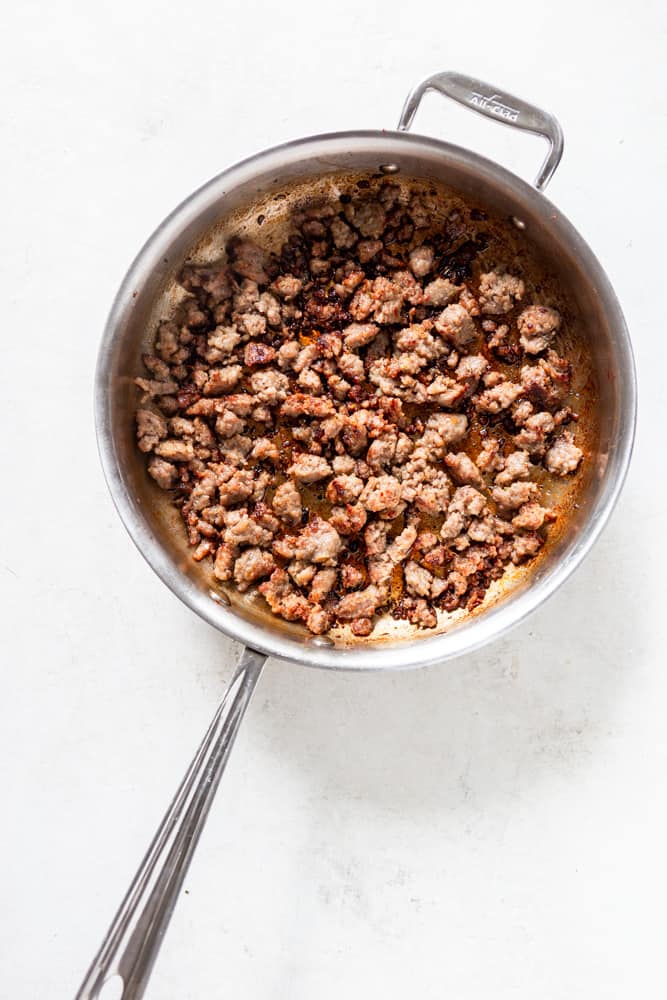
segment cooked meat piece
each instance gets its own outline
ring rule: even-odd
[[[332,617],[330,613],[320,607],[314,606],[306,618],[306,626],[311,632],[317,635],[323,634],[330,629],[332,622]]]
[[[258,548],[251,548],[244,551],[235,561],[233,575],[238,588],[242,593],[257,579],[270,575],[275,568],[275,562],[271,554]]]
[[[437,624],[437,614],[424,598],[418,598],[409,602],[405,601],[403,603],[409,621],[414,624],[426,629],[436,628]]]
[[[293,560],[288,567],[288,573],[296,584],[300,587],[305,587],[309,585],[317,573],[317,569],[314,565],[297,560]]]
[[[347,380],[352,381],[361,381],[364,377],[364,364],[362,359],[357,355],[349,353],[343,353],[338,359],[338,369]]]
[[[168,364],[155,355],[144,353],[142,359],[144,366],[156,381],[169,381],[170,377],[170,368]]]
[[[136,412],[138,446],[141,451],[146,453],[154,449],[158,442],[167,436],[167,423],[161,414],[140,407]]]
[[[237,384],[241,377],[243,369],[241,365],[230,365],[224,368],[214,369],[210,371],[208,378],[203,387],[204,396],[218,396],[230,392]]]
[[[308,367],[300,373],[297,383],[300,388],[313,395],[318,396],[322,394],[323,388],[321,380],[317,373]]]
[[[312,603],[321,604],[328,595],[333,589],[337,580],[337,571],[334,569],[324,569],[317,571],[312,581],[309,598]]]
[[[509,510],[515,510],[537,497],[539,490],[535,483],[522,481],[516,481],[505,487],[494,487],[491,493],[492,498],[499,507]]]
[[[512,518],[512,524],[514,528],[531,531],[538,531],[544,524],[549,512],[538,503],[534,502],[529,502],[521,507],[517,515]]]
[[[466,387],[447,376],[442,375],[438,375],[427,388],[427,395],[430,401],[444,407],[453,407],[458,404],[466,393]]]
[[[360,232],[362,236],[376,238],[382,235],[385,225],[386,216],[384,207],[377,201],[373,199],[361,202],[350,202],[345,207],[345,214],[348,221]]]
[[[364,537],[367,554],[370,556],[378,555],[384,552],[387,546],[387,525],[380,522],[372,522],[365,528]]]
[[[234,549],[224,543],[218,546],[215,557],[213,571],[215,578],[224,582],[232,579],[235,556]]]
[[[500,357],[507,356],[504,352],[507,350],[508,338],[510,331],[509,325],[505,324],[498,325],[489,321],[486,321],[492,330],[492,334],[487,340],[487,344],[489,348],[497,352]],[[484,322],[482,325],[485,326]]]
[[[467,534],[470,541],[485,544],[495,544],[498,540],[495,519],[488,516],[482,519],[475,519],[471,521],[467,528]]]
[[[224,481],[232,475],[233,470],[225,466],[221,467],[219,466],[208,469],[194,486],[190,495],[190,503],[192,510],[196,512],[204,510],[212,505],[218,489],[219,483]],[[225,473],[223,476],[223,469]]]
[[[295,485],[290,481],[286,481],[277,488],[272,501],[272,507],[277,516],[289,523],[294,525],[301,522],[302,512],[301,496]]]
[[[282,319],[281,306],[278,300],[269,292],[263,292],[260,296],[257,306],[258,312],[264,316],[270,326],[276,328],[281,326]]]
[[[342,547],[342,542],[338,533],[332,525],[315,515],[298,536],[295,545],[295,554],[296,558],[316,563],[325,563],[332,564]]]
[[[406,586],[409,592],[414,595],[420,597],[426,597],[430,595],[433,581],[433,575],[426,569],[413,561],[408,561],[404,569],[405,581]]]
[[[517,320],[517,325],[520,335],[520,343],[525,352],[529,354],[538,354],[549,346],[560,326],[561,322],[560,314],[554,309],[538,305],[528,307],[522,311]]]
[[[423,513],[437,516],[444,510],[449,499],[450,493],[450,481],[446,474],[439,470],[435,470],[423,483],[418,489],[414,502],[417,509]]]
[[[401,499],[401,484],[394,476],[384,475],[377,477],[373,476],[368,480],[360,497],[360,503],[369,511],[376,512],[393,509],[398,505]]]
[[[221,442],[220,449],[222,457],[227,464],[238,467],[245,465],[245,460],[252,447],[252,438],[242,435],[236,435]]]
[[[228,249],[231,269],[242,277],[261,284],[267,284],[269,277],[266,268],[268,264],[267,255],[263,249],[249,239],[238,239],[230,242]]]
[[[377,587],[370,585],[364,589],[348,594],[341,598],[336,605],[336,616],[345,621],[362,618],[372,618],[380,601],[380,595]]]
[[[414,544],[417,537],[417,528],[413,525],[409,525],[397,536],[396,536],[387,550],[387,554],[390,560],[394,563],[399,563],[404,561]]]
[[[277,356],[277,360],[278,364],[281,369],[292,367],[300,353],[300,347],[297,341],[287,341],[278,349]]]
[[[344,564],[341,568],[341,579],[343,590],[354,590],[360,587],[366,580],[366,574],[359,568],[351,564]]]
[[[154,456],[149,459],[147,468],[150,475],[161,488],[165,490],[172,489],[176,484],[178,480],[178,470],[173,464],[160,458]]]
[[[268,438],[258,438],[255,443],[250,454],[250,459],[257,461],[269,461],[275,464],[279,462],[279,451],[275,444]]]
[[[501,315],[510,311],[513,307],[515,302],[522,299],[525,289],[523,281],[509,274],[492,271],[481,275],[479,301],[481,312],[488,315]]]
[[[366,415],[365,411],[358,411],[345,419],[344,425],[341,436],[344,443],[349,452],[353,455],[358,455],[366,449],[368,441],[368,437],[365,424],[362,420]]]
[[[302,281],[297,277],[290,274],[278,276],[271,285],[272,290],[286,302],[291,302],[297,297],[302,288]]]
[[[369,618],[360,618],[351,622],[350,628],[353,634],[358,637],[366,637],[372,632],[373,626],[373,621]]]
[[[319,456],[307,454],[301,454],[296,457],[292,465],[287,469],[287,473],[294,476],[298,481],[307,484],[317,482],[332,475],[333,471],[327,460]]]
[[[457,302],[446,307],[435,320],[435,329],[447,340],[459,348],[463,348],[476,340],[478,335],[473,319],[464,307]]]
[[[355,472],[356,464],[355,459],[345,453],[335,456],[332,461],[332,466],[336,475],[350,475]]]
[[[357,499],[361,493],[364,487],[363,480],[356,475],[337,475],[327,486],[326,496],[330,503],[335,504],[342,504],[351,502]]]
[[[227,527],[224,532],[223,541],[231,547],[237,547],[242,545],[261,546],[268,546],[272,540],[273,532],[261,526],[255,518],[249,515],[245,507],[240,510],[228,511]]]
[[[450,514],[457,512],[467,517],[478,516],[484,512],[486,508],[486,502],[483,494],[471,486],[466,485],[456,489],[452,497],[448,510]]]
[[[506,458],[502,469],[495,478],[495,486],[504,487],[509,485],[516,480],[527,480],[530,476],[532,468],[528,452],[522,450],[518,450],[513,452]]]
[[[237,321],[244,333],[251,337],[260,337],[265,334],[267,323],[265,318],[259,314],[254,312],[250,312],[237,315]]]
[[[483,480],[479,470],[470,457],[464,453],[462,452],[456,454],[452,453],[447,454],[444,461],[448,471],[454,480],[459,485],[470,485],[480,488],[483,486]]]
[[[397,350],[415,354],[424,362],[435,360],[447,352],[446,346],[440,341],[432,336],[430,332],[431,326],[430,322],[414,324],[400,331],[395,337],[394,342]]]
[[[477,401],[477,408],[483,412],[492,414],[496,414],[512,405],[512,404],[524,391],[522,386],[513,382],[507,381],[496,385],[482,392]]]
[[[436,308],[440,308],[445,306],[458,296],[461,290],[460,286],[456,286],[447,278],[438,277],[427,285],[424,290],[424,301],[426,305]]]
[[[179,387],[177,382],[173,381],[165,381],[167,382],[146,379],[138,377],[133,380],[143,392],[142,402],[155,397],[169,395],[176,393]]]
[[[248,471],[236,470],[230,478],[219,486],[220,505],[228,507],[239,502],[245,500],[252,495],[255,485],[252,473]]]
[[[334,218],[331,223],[331,232],[334,245],[339,249],[349,249],[359,240],[357,235],[346,222],[338,218]]]
[[[287,572],[280,567],[273,571],[269,580],[259,586],[259,591],[264,597],[274,613],[290,621],[307,618],[311,611],[311,607],[306,599],[295,593],[291,586]]]
[[[342,338],[338,333],[332,332],[327,332],[319,335],[315,345],[319,355],[328,359],[338,358],[342,351]]]
[[[350,351],[366,345],[372,341],[379,332],[379,327],[374,323],[353,323],[345,328],[343,331],[345,349]]]
[[[434,259],[434,253],[432,248],[426,245],[422,245],[417,247],[410,252],[409,259],[410,267],[416,278],[423,278],[433,269]]]
[[[256,402],[273,406],[286,399],[289,388],[289,381],[287,376],[274,369],[268,369],[251,374],[250,385]]]
[[[531,455],[540,457],[544,454],[548,436],[555,430],[555,423],[551,414],[545,411],[528,417],[520,431],[514,437],[514,441],[518,448],[524,449]]]
[[[324,398],[308,396],[302,393],[296,393],[287,396],[280,410],[282,415],[289,418],[308,417],[324,418],[333,415],[335,411],[334,405],[331,400]]]
[[[499,453],[500,449],[500,445],[497,438],[489,437],[484,440],[482,449],[475,460],[477,466],[482,473],[492,472],[501,467],[503,460]]]
[[[246,426],[245,422],[233,412],[229,410],[225,410],[216,418],[215,427],[217,435],[222,438],[228,438],[242,433]]]
[[[532,533],[516,535],[511,547],[511,559],[513,563],[518,564],[526,559],[531,557],[537,553],[543,544],[543,540],[539,535]]]
[[[244,354],[244,362],[247,367],[256,367],[268,364],[275,360],[276,356],[275,349],[267,345],[260,343],[252,342],[246,346]]]
[[[178,328],[174,322],[170,321],[162,321],[158,328],[155,345],[155,352],[163,361],[168,362],[177,363],[187,356],[187,351],[184,353],[180,345],[180,341]]]
[[[380,436],[373,441],[368,449],[367,458],[368,465],[377,470],[383,468],[393,461],[396,450],[397,442],[397,436],[394,431]]]
[[[563,431],[545,454],[544,465],[548,471],[560,477],[575,473],[583,456],[583,451],[574,444],[574,438],[571,432]]]
[[[217,264],[213,265],[189,265],[183,268],[179,281],[186,290],[193,292],[200,290],[207,293],[208,302],[216,304],[230,297],[232,292],[232,283],[227,266]]]
[[[175,461],[186,462],[190,461],[195,458],[194,447],[191,441],[185,441],[181,439],[174,438],[161,441],[155,445],[154,450],[157,455],[171,462]]]
[[[426,426],[427,431],[435,432],[441,440],[442,444],[446,446],[457,443],[465,437],[468,427],[468,420],[465,415],[436,413],[429,417]]]
[[[379,240],[372,240],[360,240],[356,248],[356,252],[359,260],[362,264],[366,263],[378,254],[383,248],[383,243]]]
[[[489,367],[488,361],[482,355],[468,355],[462,359],[456,367],[455,374],[459,380],[466,380],[469,384],[470,388],[474,389],[482,376]]]
[[[530,416],[533,414],[534,410],[532,403],[526,399],[521,399],[512,406],[511,414],[514,424],[518,427],[522,427]]]
[[[441,539],[446,542],[452,541],[458,537],[464,529],[465,525],[465,519],[462,512],[450,509],[450,511],[447,515],[442,525],[440,532]]]
[[[347,504],[343,507],[339,506],[332,507],[329,519],[330,524],[342,535],[354,535],[361,531],[367,520],[367,514],[365,508],[359,503],[355,504]]]
[[[526,398],[537,407],[553,411],[560,407],[563,399],[569,389],[570,378],[569,367],[563,371],[550,364],[544,359],[540,359],[537,365],[524,366],[521,370],[521,382],[524,387]]]
[[[172,417],[168,422],[168,428],[173,437],[194,437],[194,421],[181,417]]]

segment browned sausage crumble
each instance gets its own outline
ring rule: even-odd
[[[368,636],[381,610],[429,629],[437,625],[436,610],[473,609],[508,566],[534,558],[555,515],[544,503],[544,491],[555,478],[576,474],[583,458],[572,428],[578,418],[568,404],[572,365],[557,352],[562,317],[552,306],[528,300],[523,278],[499,268],[479,274],[473,241],[456,241],[459,219],[434,227],[427,200],[416,193],[407,204],[396,186],[386,181],[371,191],[363,184],[338,199],[304,207],[294,219],[293,232],[276,254],[241,236],[229,241],[225,263],[185,266],[179,282],[189,294],[171,318],[159,324],[153,353],[142,356],[147,375],[135,381],[143,395],[137,414],[138,446],[148,457],[148,472],[180,508],[195,561],[211,559],[214,577],[243,591],[256,586],[274,613],[321,635],[337,624],[349,624],[355,636]]]

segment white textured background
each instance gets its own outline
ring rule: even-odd
[[[239,650],[181,606],[142,563],[112,510],[97,461],[92,422],[92,371],[104,317],[126,267],[142,241],[176,203],[218,170],[257,149],[302,134],[357,127],[393,127],[408,88],[431,71],[455,67],[553,110],[566,130],[566,156],[548,192],[598,253],[623,303],[638,357],[641,407],[637,449],[625,493],[608,529],[586,564],[550,603],[502,642],[471,658],[401,676],[348,676],[270,662],[249,712],[148,990],[150,1000],[221,998],[332,1000],[340,996],[468,1000],[625,1000],[666,995],[664,958],[667,820],[665,541],[665,13],[661,2],[459,3],[270,3],[24,2],[5,8],[0,43],[2,351],[0,382],[2,429],[2,602],[0,995],[14,1000],[71,997],[226,684]],[[494,126],[430,96],[416,128],[471,146],[531,177],[543,152],[540,142]]]

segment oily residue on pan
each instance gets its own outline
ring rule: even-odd
[[[592,369],[577,318],[556,278],[536,255],[525,236],[504,221],[492,218],[482,207],[472,206],[434,183],[402,179],[397,201],[405,206],[416,196],[428,201],[428,218],[413,237],[394,233],[392,238],[383,238],[382,251],[362,263],[363,280],[369,282],[407,266],[407,251],[424,243],[433,251],[434,264],[421,286],[437,276],[469,289],[471,313],[480,292],[480,276],[493,270],[519,276],[524,285],[521,299],[513,300],[505,313],[476,316],[477,327],[485,320],[509,326],[510,333],[490,347],[495,334],[485,330],[471,347],[458,350],[463,359],[470,352],[490,365],[488,372],[509,381],[516,380],[522,364],[537,362],[540,357],[523,354],[516,333],[516,322],[527,302],[556,308],[564,320],[553,345],[573,363],[568,397],[561,400],[560,409],[572,408],[579,417],[578,423],[568,415],[561,426],[575,429],[577,445],[587,454],[595,437]],[[336,617],[339,599],[365,593],[372,585],[373,555],[367,551],[365,528],[349,533],[339,525],[343,551],[329,560],[339,572],[334,590],[321,601],[322,615],[309,624],[313,632],[330,630],[337,642],[360,641],[370,626],[373,641],[405,632],[409,618],[424,629],[440,631],[480,610],[522,581],[565,530],[571,505],[575,504],[586,469],[585,457],[581,473],[554,478],[537,460],[530,477],[542,490],[541,502],[557,517],[549,527],[547,544],[524,565],[513,566],[505,543],[505,560],[490,560],[489,566],[458,603],[451,587],[426,600],[405,577],[408,563],[427,568],[436,590],[448,575],[448,566],[430,558],[421,536],[440,533],[447,510],[419,510],[409,501],[393,518],[389,509],[378,514],[386,529],[388,547],[413,525],[420,539],[406,558],[389,569],[373,616],[361,596],[359,617],[351,620],[357,637],[350,636],[349,616]],[[225,259],[230,236],[254,238],[268,253],[282,252],[282,273],[300,273],[303,287],[297,300],[307,322],[283,309],[279,330],[267,324],[262,332],[244,335],[235,356],[212,359],[209,368],[241,362],[249,338],[278,351],[291,335],[302,349],[319,344],[322,334],[347,329],[356,318],[349,312],[353,296],[335,293],[335,276],[316,262],[335,254],[328,229],[320,241],[315,227],[304,243],[303,226],[318,220],[318,208],[334,202],[339,216],[354,225],[345,207],[373,199],[384,179],[358,176],[331,177],[276,193],[236,216],[222,220],[191,253],[188,264],[200,265]],[[313,417],[284,417],[280,400],[273,407],[270,425],[245,413],[243,435],[269,438],[276,447],[277,460],[250,465],[254,476],[267,478],[260,500],[244,497],[229,502],[231,511],[245,505],[271,532],[270,544],[259,543],[258,548],[273,552],[273,567],[287,576],[287,617],[299,609],[299,599],[306,602],[310,582],[307,571],[301,583],[289,572],[294,563],[293,540],[315,517],[327,522],[332,516],[332,501],[327,491],[332,475],[316,482],[298,482],[302,510],[300,523],[270,523],[275,492],[295,475],[290,466],[300,454],[317,453],[320,442],[307,433]],[[501,459],[517,449],[512,439],[520,429],[508,411],[492,414],[480,413],[476,402],[484,389],[483,381],[455,405],[435,408],[443,412],[466,414],[469,432],[452,447],[455,452],[475,460],[490,436],[498,440]],[[434,411],[433,405],[404,399],[401,431],[416,440],[421,435]],[[353,381],[348,394],[336,402],[349,410],[373,404],[379,390],[366,374],[362,380]],[[175,282],[163,295],[156,309],[156,319],[169,319],[177,304],[192,303],[192,296]],[[250,577],[236,581],[251,588],[242,597],[233,585],[226,587],[231,600],[261,608],[264,600],[255,593],[257,583],[266,591],[264,574],[252,579],[253,566],[249,562]],[[176,398],[184,404],[173,416],[191,419],[187,411],[203,396],[187,371]],[[434,320],[434,309],[416,307],[382,328],[394,336],[408,324]],[[434,359],[416,377],[425,386],[438,374],[448,379],[455,371],[447,355]],[[192,547],[210,567],[206,530],[202,534],[190,510],[186,510]],[[496,468],[484,473],[489,518],[516,512],[499,509],[490,496]],[[231,394],[253,395],[252,369],[244,369]],[[286,373],[289,394],[303,392],[298,373],[289,366],[279,370],[271,360],[267,366]],[[212,552],[225,531],[224,513],[218,514],[217,538],[210,538]],[[179,479],[186,506],[193,483]],[[310,253],[316,243],[326,244],[304,263],[304,248]],[[340,254],[349,263],[356,255],[351,247]],[[357,352],[363,359],[372,347],[362,346]],[[323,373],[325,398],[333,398]],[[391,466],[370,471],[375,474],[395,471]],[[453,551],[460,565],[465,548]],[[228,324],[233,316],[221,314],[217,319]],[[223,393],[212,398],[222,405],[227,397]],[[273,597],[281,614],[282,596]],[[203,419],[213,428],[216,421],[204,415]],[[193,477],[202,476],[202,470],[193,469]],[[314,565],[326,569],[327,559]],[[195,322],[193,335],[202,336]],[[466,539],[458,538],[455,545],[463,546]],[[234,573],[233,559],[226,572]],[[304,268],[314,268],[310,279]],[[540,542],[547,533],[539,528]],[[226,579],[223,566],[218,578]],[[325,211],[322,224],[329,226]],[[292,244],[283,247],[292,234]]]

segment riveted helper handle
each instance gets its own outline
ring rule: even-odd
[[[407,98],[399,120],[398,130],[407,131],[411,125],[422,98],[427,91],[434,90],[473,111],[507,125],[545,138],[549,144],[549,150],[535,181],[535,188],[543,190],[557,168],[563,153],[564,139],[561,126],[554,116],[519,98],[501,91],[478,79],[454,72],[442,72],[429,77],[416,86]]]
[[[263,654],[247,648],[243,652],[237,671],[118,911],[98,953],[92,963],[75,1000],[96,1000],[103,997],[105,984],[116,976],[122,979],[121,1000],[139,1000],[143,995],[177,898],[240,725],[266,658]]]

